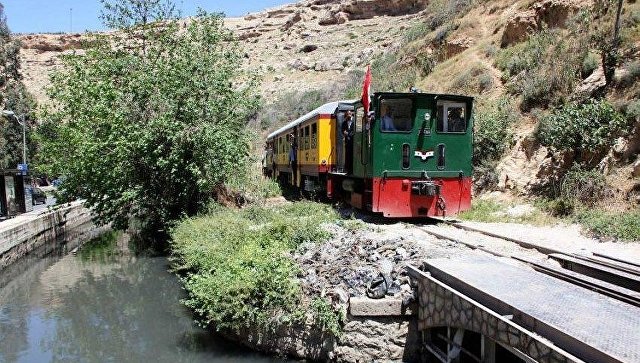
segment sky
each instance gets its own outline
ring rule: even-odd
[[[105,29],[99,17],[102,6],[100,0],[0,0],[5,8],[5,13],[10,30],[14,33],[72,32],[83,32],[87,30],[101,30]],[[209,12],[222,12],[231,17],[247,15],[247,13],[260,11],[278,5],[294,2],[294,0],[173,0],[182,11],[183,16],[194,15],[199,7]]]

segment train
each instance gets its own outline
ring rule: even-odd
[[[449,94],[377,92],[370,99],[371,111],[366,112],[362,100],[348,100],[329,102],[269,134],[266,139],[263,167],[265,174],[284,184],[308,193],[325,196],[334,201],[345,201],[354,207],[391,218],[447,217],[471,208],[473,137],[473,97]]]

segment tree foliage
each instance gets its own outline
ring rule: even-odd
[[[35,102],[24,86],[20,70],[20,61],[19,54],[21,45],[19,41],[12,36],[8,27],[3,5],[0,3],[0,106],[4,110],[12,110],[17,115],[24,115],[29,127],[30,112],[35,108]],[[15,168],[17,163],[22,161],[22,128],[13,117],[0,117],[0,169],[7,168]]]
[[[240,72],[241,54],[230,33],[224,29],[221,16],[202,12],[194,19],[187,21],[178,20],[167,3],[156,0],[121,0],[106,5],[103,18],[107,24],[122,27],[114,35],[96,35],[86,52],[65,57],[62,69],[53,75],[50,96],[58,105],[46,112],[47,123],[40,129],[44,146],[42,161],[50,172],[65,178],[61,188],[62,196],[84,198],[97,214],[98,222],[113,222],[116,228],[126,227],[131,216],[140,219],[144,226],[163,229],[182,216],[195,214],[211,200],[216,189],[225,183],[247,156],[248,144],[245,132],[245,120],[255,107],[256,99],[253,95],[255,78]]]
[[[537,136],[542,144],[558,151],[574,150],[579,158],[585,155],[598,155],[605,151],[612,143],[617,135],[624,130],[626,123],[625,119],[606,100],[592,101],[585,104],[567,104],[540,121]]]

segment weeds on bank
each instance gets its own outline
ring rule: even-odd
[[[640,242],[640,210],[629,211],[625,212],[608,212],[597,209],[580,209],[575,214],[574,219],[581,224],[598,237],[612,237],[620,240]]]
[[[327,205],[309,202],[299,202],[272,208],[253,206],[240,210],[218,209],[205,216],[185,220],[173,230],[174,269],[182,273],[185,287],[190,296],[183,302],[198,313],[200,324],[213,326],[217,329],[238,331],[247,326],[271,327],[278,323],[288,323],[298,321],[304,317],[307,310],[301,307],[301,288],[296,279],[299,270],[290,253],[303,243],[324,241],[331,236],[322,223],[337,220],[339,216]],[[330,320],[325,325],[332,331],[333,326]]]
[[[472,203],[472,209],[461,213],[457,216],[464,220],[491,223],[516,223],[538,225],[548,225],[554,223],[555,219],[537,208],[533,208],[523,213],[514,213],[509,210],[515,206],[505,204],[490,200],[477,200]]]

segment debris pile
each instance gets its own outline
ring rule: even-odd
[[[415,299],[406,270],[407,265],[418,265],[424,258],[424,251],[414,241],[410,241],[401,236],[386,239],[365,227],[355,230],[333,225],[326,227],[331,229],[334,237],[323,244],[304,244],[294,257],[301,268],[300,281],[306,296],[329,296],[337,304],[346,304],[350,297],[360,297],[365,296],[375,299],[390,297],[401,298],[406,305]]]

